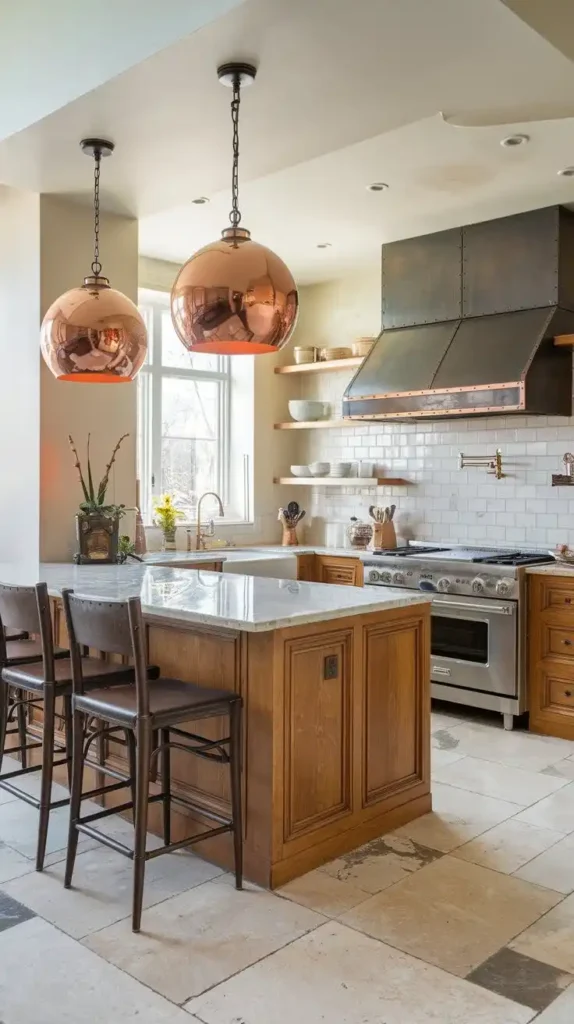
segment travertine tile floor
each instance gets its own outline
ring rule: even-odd
[[[0,1023],[7,1024],[198,1024],[478,1024],[574,1024],[574,743],[502,730],[501,719],[478,717],[459,708],[443,706],[433,713],[433,813],[270,894],[250,885],[237,894],[228,875],[191,854],[178,854],[148,864],[143,931],[135,937],[130,930],[131,863],[88,840],[79,848],[74,891],[62,889],[66,812],[58,812],[51,826],[49,868],[40,876],[33,869],[36,815],[28,806],[0,792]],[[111,817],[105,827],[125,834],[130,824]]]

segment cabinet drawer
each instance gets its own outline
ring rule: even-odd
[[[574,660],[574,628],[570,629],[565,627],[551,624],[548,624],[543,627],[543,643],[542,645],[543,657],[551,657],[556,656],[563,657]]]
[[[562,679],[550,678],[548,691],[549,703],[550,707],[568,708],[574,711],[574,682],[568,682]]]
[[[539,578],[540,582],[540,588],[539,592],[540,600],[540,610],[547,613],[558,612],[571,612],[574,620],[574,581],[567,578],[551,578],[543,579]]]
[[[354,585],[355,581],[355,570],[351,567],[347,568],[324,565],[321,568],[321,581],[327,583],[350,585]]]

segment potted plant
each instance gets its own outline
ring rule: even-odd
[[[175,541],[177,520],[185,518],[183,512],[174,505],[172,496],[167,493],[154,502],[154,522],[161,528],[163,536],[163,550],[175,550]]]
[[[84,475],[73,438],[69,435],[68,440],[75,459],[75,463],[84,497],[76,517],[76,530],[79,550],[74,559],[78,563],[83,564],[95,562],[102,563],[117,562],[119,522],[128,510],[124,504],[106,503],[106,497],[110,472],[122,443],[128,434],[122,435],[114,448],[110,459],[106,466],[104,474],[96,488],[93,481],[90,457],[90,436],[88,433],[87,448],[87,479]]]

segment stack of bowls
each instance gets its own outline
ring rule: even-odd
[[[330,476],[340,478],[349,476],[350,474],[352,464],[349,462],[332,462],[330,466]]]

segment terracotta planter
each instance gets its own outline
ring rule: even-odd
[[[78,513],[75,518],[78,549],[74,559],[78,564],[105,563],[113,563],[117,562],[119,527],[118,517],[112,518],[96,513]]]

